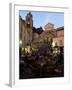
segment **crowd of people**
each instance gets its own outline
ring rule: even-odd
[[[22,55],[20,51],[19,69],[19,78],[22,79],[37,78],[44,78],[47,77],[45,78],[50,77],[63,77],[64,75],[64,58],[62,57],[64,57],[62,53],[62,50],[59,54],[55,54],[54,56],[52,48],[50,44],[45,44],[41,46],[37,51],[33,51],[30,53],[25,53]]]

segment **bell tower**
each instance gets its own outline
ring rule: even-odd
[[[26,27],[29,28],[33,28],[33,17],[31,13],[32,12],[29,12],[26,17]]]
[[[26,40],[26,45],[29,45],[30,46],[32,41],[32,37],[33,29],[32,31],[33,27],[33,17],[31,13],[32,12],[29,12],[26,17],[26,22],[25,20],[26,26],[26,38],[25,36]]]

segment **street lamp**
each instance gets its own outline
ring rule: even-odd
[[[19,43],[20,46],[22,46],[22,40],[20,40]]]
[[[52,47],[55,47],[55,42],[52,42]]]

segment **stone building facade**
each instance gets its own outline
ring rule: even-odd
[[[20,39],[22,41],[21,45],[22,43],[22,47],[26,47],[27,45],[31,45],[32,40],[32,36],[33,32],[32,31],[33,25],[33,21],[31,12],[29,12],[26,17],[26,20],[23,20],[20,16],[19,19],[19,41]]]
[[[56,35],[53,39],[53,40],[57,46],[63,47],[64,45],[64,27],[60,27],[56,29]]]
[[[46,31],[46,34],[51,37],[52,37],[53,41],[54,42],[56,46],[63,47],[64,45],[64,27],[60,27],[55,29],[53,24],[49,23],[45,25],[45,29],[44,34]],[[47,34],[47,33],[48,33],[49,34]],[[50,35],[51,35],[52,36],[50,36]]]

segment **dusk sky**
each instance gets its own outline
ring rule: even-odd
[[[55,24],[54,25],[55,29],[56,28],[64,26],[64,13],[62,12],[47,12],[41,11],[43,12],[35,11],[30,12],[32,13],[33,17],[33,26],[37,28],[41,26],[42,26],[43,29],[45,25],[49,23]],[[29,11],[20,10],[19,13],[19,14],[22,18],[23,19],[25,20],[25,18],[27,14]]]

